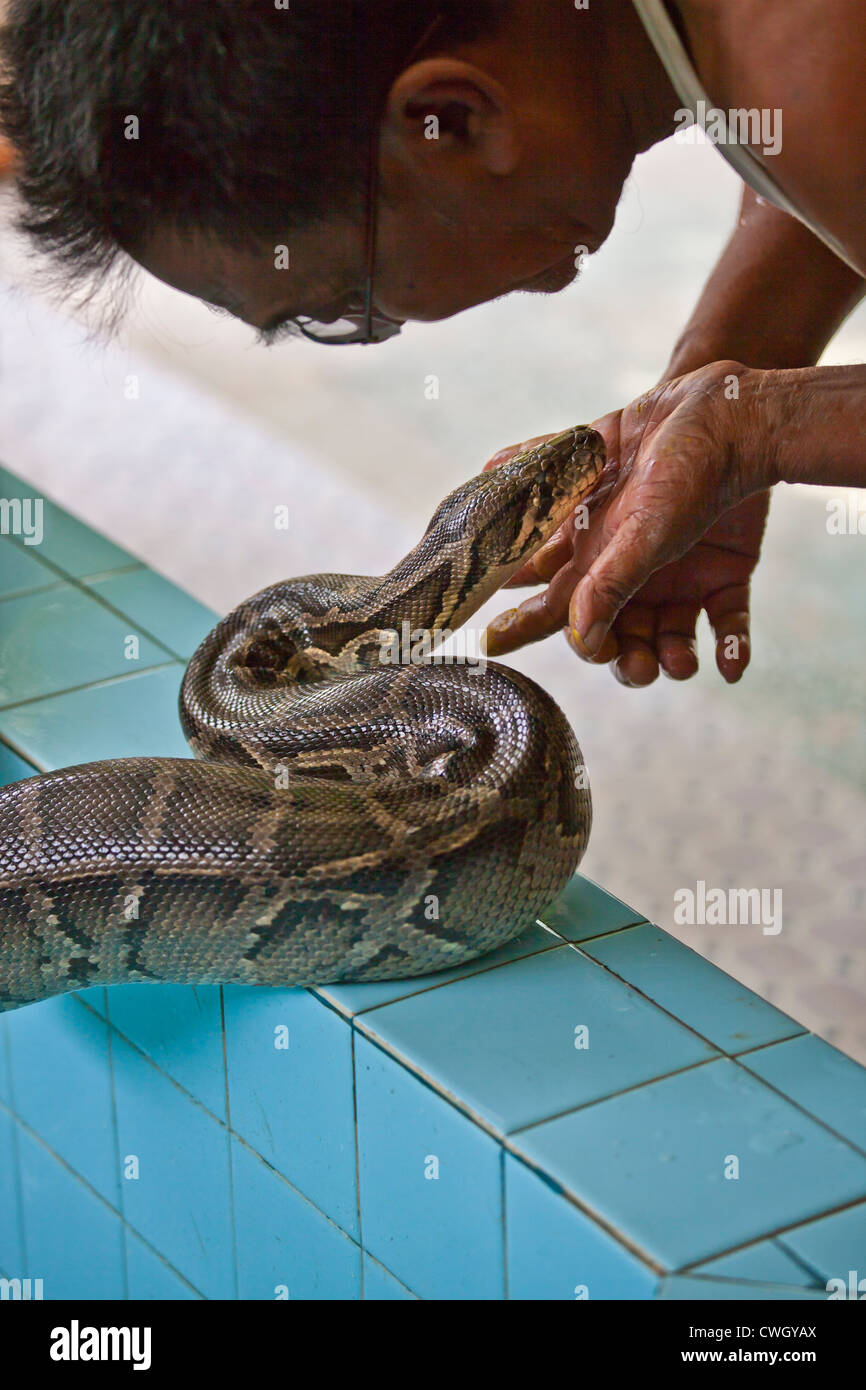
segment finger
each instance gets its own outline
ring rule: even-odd
[[[728,683],[735,683],[741,678],[749,663],[751,654],[750,637],[749,585],[728,586],[710,596],[704,604],[716,639],[716,663],[721,674]]]
[[[602,665],[607,664],[615,660],[619,654],[619,645],[616,635],[612,632],[607,635],[598,653],[593,657],[583,648],[570,628],[566,625],[563,629],[567,642],[575,654],[582,660],[588,663]]]
[[[570,597],[580,576],[580,570],[573,563],[561,567],[545,590],[528,598],[518,607],[501,614],[491,622],[486,631],[486,654],[490,656],[505,655],[523,646],[546,638],[566,625]]]
[[[659,665],[655,649],[655,613],[653,608],[630,602],[619,616],[615,628],[620,653],[613,667],[613,673],[622,684],[632,687],[641,687],[651,684],[659,675]]]
[[[658,614],[656,632],[656,650],[661,668],[668,677],[675,680],[687,680],[698,671],[696,628],[701,606],[697,604],[671,604],[664,607]]]
[[[634,513],[624,519],[612,539],[595,560],[573,593],[569,609],[569,623],[578,639],[591,654],[596,653],[618,614],[667,558],[647,533],[647,521],[640,513]]]

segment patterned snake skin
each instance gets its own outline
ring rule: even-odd
[[[0,1010],[99,983],[153,982],[303,985],[409,977],[453,966],[499,946],[527,926],[567,883],[587,845],[592,810],[582,759],[569,724],[554,702],[527,677],[484,660],[448,665],[429,653],[503,584],[596,485],[604,464],[604,443],[594,431],[577,427],[466,483],[441,504],[420,544],[385,578],[319,575],[279,584],[253,597],[220,623],[194,655],[183,681],[180,719],[198,761],[146,758],[106,761],[45,774],[0,790]]]

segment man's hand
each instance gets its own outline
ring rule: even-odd
[[[722,362],[660,386],[624,410],[594,423],[606,441],[612,490],[591,514],[586,530],[567,523],[511,583],[548,583],[547,589],[494,622],[489,631],[489,655],[502,654],[565,627],[572,646],[585,659],[614,663],[615,674],[625,684],[643,686],[656,679],[660,668],[674,679],[686,679],[696,671],[695,628],[700,611],[706,609],[716,636],[716,657],[720,672],[730,683],[739,679],[749,661],[749,581],[759,556],[770,497],[759,481],[766,473],[766,460],[745,467],[733,437],[741,438],[740,418],[749,405],[725,397],[746,370],[738,363]],[[492,467],[514,452],[508,449],[491,460]]]

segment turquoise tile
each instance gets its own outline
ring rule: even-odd
[[[6,744],[0,743],[0,786],[5,786],[35,776],[37,770],[34,766],[26,762],[10,749]]]
[[[103,1019],[81,1006],[73,996],[65,995],[7,1013],[13,1097],[17,1114],[110,1204],[118,1208],[120,1195],[114,1132],[107,1028]]]
[[[127,675],[168,660],[168,653],[78,589],[66,585],[45,592],[6,600],[0,608],[0,704],[5,705],[46,696],[115,676]],[[138,655],[133,661],[125,656],[129,636],[138,638]]]
[[[866,1150],[866,1069],[814,1035],[806,1035],[768,1048],[742,1059],[744,1065],[853,1143]]]
[[[859,1204],[784,1233],[779,1238],[780,1244],[815,1269],[825,1282],[831,1279],[843,1279],[848,1286],[850,1271],[855,1271],[857,1285],[864,1281],[859,1293],[866,1297],[866,1204]]]
[[[668,1270],[695,1263],[841,1204],[866,1196],[866,1159],[733,1062],[723,1059],[654,1083],[539,1126],[516,1137],[514,1145],[632,1243]],[[735,1171],[732,1158],[739,1160],[739,1178],[725,1178],[725,1170]]]
[[[342,1228],[357,1238],[358,1229],[352,1074],[351,1030],[345,1020],[303,991],[234,986],[225,988],[226,1056],[232,1129]]]
[[[554,949],[558,941],[538,925],[533,926],[494,951],[454,968],[414,978],[361,984],[323,986],[313,991],[317,996],[328,1000],[347,1016],[354,1016],[369,1010],[479,972],[545,950]]]
[[[128,1298],[132,1301],[177,1301],[201,1299],[201,1295],[168,1264],[132,1231],[128,1227],[124,1230],[128,1287]]]
[[[589,879],[577,873],[553,905],[540,913],[540,921],[566,940],[574,942],[582,941],[607,932],[643,921],[643,915],[604,890]]]
[[[79,577],[124,567],[136,562],[134,557],[50,501],[35,487],[3,469],[0,473],[0,496],[10,499],[42,499],[42,542],[27,548],[58,566],[72,577]]]
[[[666,1300],[689,1301],[701,1300],[714,1301],[826,1301],[826,1293],[820,1290],[796,1289],[792,1287],[682,1276],[674,1276],[664,1280],[660,1286],[658,1297]],[[699,1350],[708,1349],[702,1345]]]
[[[154,985],[131,984],[108,989],[108,1016],[113,1027],[145,1053],[159,1067],[222,1120],[226,1121],[226,1089],[223,1047],[220,990],[218,986],[194,987],[168,984]]]
[[[97,577],[87,581],[87,587],[130,618],[137,627],[147,632],[181,658],[188,660],[219,619],[218,615],[158,574],[143,567],[134,571]]]
[[[377,1048],[360,1037],[356,1041],[356,1072],[362,1229],[364,1247],[414,1293],[424,1298],[450,1300],[501,1299],[504,1295],[500,1158],[498,1143]]]
[[[18,1131],[22,1178],[22,1202],[29,1275],[43,1279],[43,1293],[45,1300],[110,1300],[126,1298],[122,1245],[122,1224],[118,1216],[78,1178],[19,1126]]]
[[[659,1277],[538,1175],[511,1155],[507,1155],[505,1172],[508,1297],[515,1300],[647,1299],[652,1296]]]
[[[500,1132],[506,1133],[716,1055],[713,1049],[605,971],[566,945],[361,1015],[358,1028],[375,1037]]]
[[[777,1284],[798,1285],[804,1287],[817,1287],[816,1276],[797,1261],[776,1240],[766,1240],[700,1265],[694,1272],[710,1276]]]
[[[124,1213],[128,1223],[196,1288],[209,1298],[233,1298],[234,1286],[228,1142],[228,1131],[116,1035],[113,1040],[113,1060]]]
[[[184,668],[176,664],[102,685],[49,698],[0,712],[0,730],[43,770],[115,757],[136,756],[191,757],[180,727],[177,711],[178,695]]]
[[[0,1017],[0,1103],[5,1104],[11,1108],[10,1071],[8,1049],[8,1026],[9,1012],[4,1012]]]
[[[656,926],[645,924],[587,943],[584,948],[588,954],[644,993],[725,1052],[733,1054],[806,1031],[799,1024],[699,955]]]
[[[26,547],[7,538],[0,537],[0,599],[7,598],[13,595],[43,589],[62,582],[62,578],[57,572],[41,562],[31,548]]]
[[[29,1275],[26,1269],[20,1219],[18,1185],[18,1158],[16,1150],[16,1125],[11,1114],[0,1108],[0,1271],[7,1278],[39,1277]]]
[[[233,1188],[237,1244],[238,1297],[244,1300],[356,1300],[361,1294],[361,1252],[358,1246],[260,1159],[233,1138],[232,1145]]]
[[[363,1257],[364,1301],[411,1301],[415,1299],[414,1295],[377,1261],[364,1252]]]

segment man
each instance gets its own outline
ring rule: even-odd
[[[503,653],[564,627],[580,656],[609,662],[625,684],[646,685],[662,671],[679,680],[695,673],[695,621],[705,608],[717,637],[717,663],[726,680],[738,680],[748,662],[749,579],[758,559],[771,485],[780,480],[856,485],[866,482],[866,368],[814,369],[826,343],[863,293],[866,270],[866,118],[861,97],[866,12],[857,0],[369,0],[10,0],[4,43],[6,74],[0,115],[16,149],[28,231],[73,276],[93,277],[134,260],[168,283],[250,322],[268,343],[292,330],[329,342],[383,341],[408,320],[436,320],[513,290],[552,293],[571,283],[582,258],[605,242],[634,157],[678,128],[697,93],[712,109],[762,118],[738,133],[721,122],[721,150],[764,197],[746,189],[739,224],[656,390],[602,422],[614,485],[583,530],[564,529],[520,578],[549,585],[492,626],[489,651]],[[760,137],[766,114],[783,126],[769,144]]]

